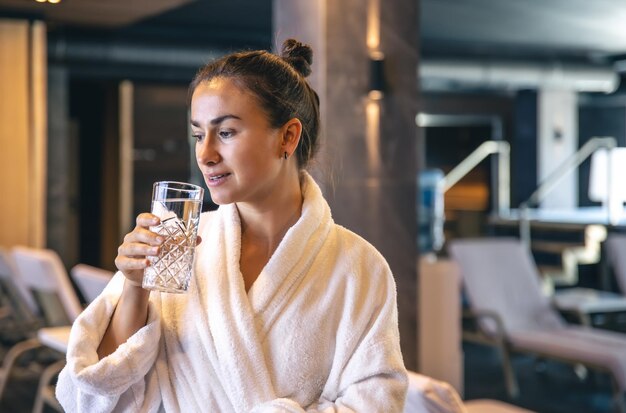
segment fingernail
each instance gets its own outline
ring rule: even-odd
[[[163,238],[159,236],[159,237],[156,238],[156,241],[160,244],[164,242],[164,239]]]
[[[154,247],[152,248],[151,249],[151,253],[156,254],[158,253],[159,249],[158,247]]]

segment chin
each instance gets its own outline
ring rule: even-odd
[[[221,194],[217,191],[213,192],[209,190],[211,197],[212,202],[217,205],[226,205],[235,202],[235,200],[230,196],[225,194]]]
[[[234,202],[224,202],[219,200],[213,199],[212,200],[214,204],[219,206],[223,205],[227,205],[232,203]]]

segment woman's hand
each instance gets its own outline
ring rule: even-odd
[[[103,336],[97,351],[100,359],[104,358],[112,353],[123,343],[145,325],[148,317],[148,312],[150,291],[141,288],[144,271],[150,264],[148,256],[157,256],[164,239],[156,233],[150,231],[149,227],[159,225],[161,220],[155,215],[148,213],[143,213],[137,216],[135,228],[125,236],[123,242],[118,249],[118,254],[115,260],[115,266],[126,276],[126,281],[118,302],[107,328]]]
[[[150,264],[147,256],[157,256],[164,238],[153,232],[148,227],[160,224],[160,219],[155,215],[148,213],[142,213],[137,216],[135,228],[125,236],[123,242],[118,249],[118,254],[115,260],[116,267],[125,275],[127,282],[136,287],[141,287],[144,271]]]
[[[150,290],[141,289],[144,271],[150,264],[148,257],[157,256],[164,241],[163,237],[152,231],[149,228],[160,224],[160,218],[150,213],[143,213],[137,216],[135,228],[125,236],[123,242],[118,249],[118,254],[115,260],[115,265],[127,278],[119,300],[98,349],[98,357],[102,359],[115,351],[121,343],[123,343],[145,325],[148,317],[148,313]],[[198,236],[196,246],[202,241]]]

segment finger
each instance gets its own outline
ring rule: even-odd
[[[125,256],[118,256],[115,261],[116,267],[122,272],[126,271],[135,270],[143,270],[149,266],[150,266],[150,261],[145,258],[133,258]]]
[[[138,242],[128,242],[121,245],[118,249],[118,255],[128,257],[137,257],[154,256],[158,255],[161,247]]]
[[[151,245],[160,245],[164,242],[164,238],[158,234],[146,228],[137,226],[131,233],[128,233],[124,240],[124,243],[136,243],[134,242],[145,243]]]
[[[160,219],[156,215],[149,213],[142,213],[137,216],[136,220],[136,224],[138,227],[142,227],[146,228],[150,226],[158,225],[160,223]]]

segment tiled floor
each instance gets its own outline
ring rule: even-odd
[[[465,365],[465,399],[490,398],[505,401],[541,413],[612,413],[612,389],[609,375],[595,373],[589,374],[585,380],[579,380],[571,366],[553,361],[538,362],[534,357],[518,355],[513,358],[514,368],[520,388],[520,398],[512,401],[507,396],[499,356],[495,348],[465,343],[464,347]]]

